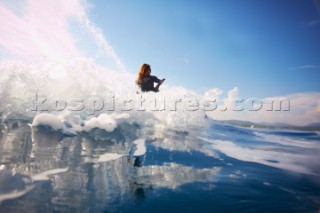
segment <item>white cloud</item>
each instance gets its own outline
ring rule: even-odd
[[[298,66],[290,68],[290,70],[310,70],[319,69],[320,67],[320,65],[314,65],[308,64],[310,65],[306,65]]]
[[[318,20],[314,20],[308,23],[308,27],[312,27],[318,24],[320,24],[320,19],[316,19]]]
[[[228,92],[228,97],[224,99],[224,103],[228,110],[222,111],[220,107],[213,111],[207,112],[207,114],[210,118],[218,120],[240,120],[256,122],[287,123],[297,125],[306,125],[312,123],[320,122],[320,93],[318,92],[297,93],[279,97],[270,97],[259,100],[255,99],[256,103],[252,108],[252,102],[248,99],[241,102],[236,102],[239,97],[239,89],[236,87]],[[243,108],[243,110],[237,111],[233,109]],[[271,101],[274,101],[272,109],[271,107]]]
[[[80,54],[75,45],[75,40],[68,30],[67,18],[73,15],[75,8],[78,8],[77,1],[70,1],[69,4],[63,4],[62,1],[38,1],[30,0],[25,8],[22,14],[17,14],[0,2],[0,12],[1,16],[0,23],[0,45],[10,53],[21,59],[39,59],[45,57],[50,57],[55,59],[65,57],[79,56]]]
[[[53,1],[45,0],[40,1],[34,0],[28,0],[25,4],[18,6],[14,3],[4,3],[0,2],[0,47],[6,54],[18,59],[33,61],[36,59],[48,59],[57,61],[68,60],[71,58],[80,57],[84,54],[77,48],[77,38],[71,34],[70,30],[73,26],[70,25],[70,18],[74,18],[74,20],[79,22],[82,27],[91,35],[107,57],[111,58],[118,68],[125,70],[124,65],[116,54],[111,45],[108,43],[100,29],[93,24],[88,17],[84,3],[79,0],[67,0],[69,1],[57,0]]]

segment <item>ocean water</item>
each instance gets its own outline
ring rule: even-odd
[[[279,129],[261,129],[237,127],[210,120],[206,128],[190,127],[188,131],[180,131],[163,128],[158,128],[145,124],[123,121],[111,132],[97,128],[71,136],[64,135],[61,130],[55,130],[51,127],[42,125],[31,126],[32,119],[4,119],[1,123],[0,144],[0,212],[169,212],[318,212],[320,208],[320,163],[319,132],[298,131]]]
[[[320,212],[320,132],[293,129],[243,127],[225,124],[216,120],[253,120],[257,122],[289,122],[298,125],[318,121],[314,114],[319,111],[319,93],[315,92],[289,95],[292,106],[290,110],[284,112],[275,107],[275,111],[232,111],[219,108],[219,103],[230,109],[232,100],[240,97],[237,85],[222,98],[222,90],[213,86],[217,83],[212,81],[213,87],[202,93],[172,84],[170,76],[164,76],[167,80],[158,93],[138,93],[134,82],[139,66],[128,70],[102,32],[111,35],[113,31],[103,31],[90,18],[90,2],[77,0],[27,1],[0,1],[1,20],[0,31],[0,147],[0,213],[23,212],[149,212]],[[216,110],[206,111],[208,102],[217,103]],[[136,64],[151,63],[147,61],[140,61]],[[162,71],[153,69],[157,76]],[[126,54],[132,55],[129,48]]]

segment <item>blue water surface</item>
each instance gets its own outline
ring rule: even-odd
[[[72,137],[68,137],[47,127],[30,128],[27,121],[15,120],[1,123],[0,144],[0,211],[5,213],[14,212],[320,212],[320,137],[318,132],[277,129],[261,129],[232,126],[212,121],[207,129],[193,127],[188,131],[181,132],[168,129],[159,131],[152,127],[135,124],[121,123],[113,133],[97,129]],[[132,142],[141,138],[145,140],[146,153],[138,157],[131,155],[136,148]],[[99,162],[95,160],[107,152],[125,155],[116,159]],[[47,179],[36,179],[35,175],[47,173]]]

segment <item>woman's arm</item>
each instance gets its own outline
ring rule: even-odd
[[[158,92],[159,90],[160,85],[165,81],[165,79],[161,79],[163,80],[160,80],[158,84],[157,84],[155,88],[155,92]]]

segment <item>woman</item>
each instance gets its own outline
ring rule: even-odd
[[[141,90],[141,91],[146,92],[152,91],[154,92],[158,92],[159,90],[160,85],[164,82],[165,79],[160,80],[155,76],[151,76],[151,68],[149,64],[142,64],[139,71],[138,77],[136,81],[136,84],[140,86]],[[155,85],[154,87],[154,83],[157,83],[156,87]]]

